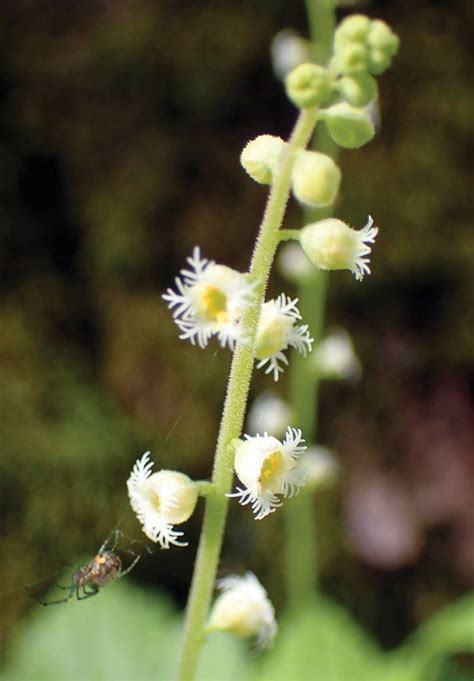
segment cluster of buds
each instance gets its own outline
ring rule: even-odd
[[[327,68],[309,62],[300,64],[286,76],[286,90],[289,98],[298,108],[323,107],[319,117],[325,121],[330,135],[337,144],[344,148],[358,148],[371,140],[375,133],[370,114],[365,108],[377,97],[378,89],[374,75],[380,75],[389,67],[392,59],[398,50],[399,40],[386,23],[380,20],[371,20],[361,15],[352,15],[341,22],[335,33],[332,60]]]

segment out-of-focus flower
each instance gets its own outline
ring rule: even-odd
[[[292,421],[292,410],[290,406],[286,401],[269,392],[262,392],[254,401],[249,410],[247,420],[247,425],[249,433],[254,434],[260,431],[271,432],[277,437],[283,436],[286,431],[288,422]]]
[[[284,80],[288,73],[300,64],[310,59],[311,52],[310,43],[297,34],[293,29],[285,29],[276,34],[271,43],[271,53],[274,72],[278,79]]]
[[[332,333],[318,343],[316,345],[311,354],[310,361],[316,372],[320,378],[356,381],[360,378],[361,372],[361,364],[355,352],[352,341],[348,333],[341,329]]]
[[[205,347],[213,335],[217,335],[221,345],[233,348],[238,340],[242,340],[241,335],[240,319],[243,312],[252,302],[254,291],[254,284],[249,281],[249,276],[201,257],[199,248],[195,247],[192,255],[187,260],[192,269],[184,269],[175,281],[177,292],[170,289],[162,296],[173,311],[174,320],[182,332],[180,338],[190,340],[192,344],[198,343],[201,347]]]
[[[146,452],[135,464],[127,482],[128,491],[131,505],[142,527],[143,531],[151,541],[160,543],[163,548],[169,548],[169,544],[186,547],[187,543],[178,540],[184,533],[174,530],[173,525],[180,524],[189,519],[195,508],[198,497],[198,485],[184,474],[176,471],[161,470],[152,474],[153,463],[150,459],[150,453]]]
[[[296,306],[298,299],[293,300],[282,293],[277,299],[271,300],[263,304],[256,339],[256,358],[258,360],[257,369],[266,365],[265,373],[272,373],[276,382],[284,369],[284,365],[288,365],[288,360],[284,352],[288,347],[292,347],[305,356],[311,348],[313,341],[309,334],[307,325],[297,325],[296,321],[302,318]]]
[[[251,504],[256,520],[264,518],[282,504],[280,497],[293,497],[306,482],[306,470],[298,465],[298,459],[306,449],[300,430],[288,427],[284,442],[266,434],[252,437],[246,435],[244,441],[240,440],[236,446],[234,467],[236,473],[244,488],[237,488],[237,492],[228,496],[237,497],[241,505]]]
[[[421,529],[409,496],[406,490],[399,481],[388,476],[372,472],[360,477],[353,485],[348,498],[346,513],[347,517],[348,537],[354,551],[366,562],[377,567],[389,570],[398,569],[415,561],[421,551],[423,540]]]
[[[217,588],[222,592],[217,598],[211,611],[207,631],[228,631],[241,638],[255,638],[258,651],[268,647],[272,644],[277,632],[277,627],[273,605],[268,598],[266,592],[254,574],[248,572],[243,576],[231,575],[218,581]]]
[[[329,487],[334,484],[339,474],[340,466],[331,449],[321,446],[314,445],[308,448],[301,458],[299,465],[303,466],[307,472],[306,484],[308,488],[319,489]]]
[[[305,280],[314,272],[314,268],[302,249],[299,243],[292,241],[283,245],[280,250],[277,261],[277,267],[282,275],[291,282],[295,283],[299,283]]]
[[[329,218],[305,226],[300,232],[300,242],[305,253],[314,265],[325,270],[349,269],[358,281],[362,281],[364,275],[370,273],[369,260],[366,256],[370,254],[371,248],[368,244],[373,244],[379,228],[373,226],[373,221],[370,215],[367,224],[361,230],[354,230],[339,219]]]

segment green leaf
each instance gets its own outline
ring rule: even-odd
[[[181,636],[182,619],[167,598],[139,589],[128,582],[109,585],[95,597],[81,602],[72,601],[66,604],[34,609],[17,636],[7,655],[6,669],[0,678],[9,681],[31,679],[35,681],[65,681],[83,679],[98,681],[117,681],[121,679],[173,679],[176,668],[177,653]],[[243,644],[229,636],[211,636],[204,647],[199,666],[198,678],[226,680],[248,678],[248,655]],[[59,597],[56,591],[47,596],[46,600]]]
[[[263,681],[269,679],[308,679],[315,681],[381,681],[380,666],[381,656],[375,645],[358,624],[345,610],[325,599],[314,599],[304,610],[299,611],[281,623],[280,632],[276,640],[275,648],[261,664],[257,679]]]

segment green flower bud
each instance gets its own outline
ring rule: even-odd
[[[356,107],[366,106],[377,96],[378,90],[377,82],[372,76],[367,73],[362,73],[350,76],[346,76],[340,79],[337,84],[338,91],[345,100],[350,104]]]
[[[344,102],[333,106],[325,110],[321,116],[325,121],[332,139],[341,147],[352,149],[361,147],[372,139],[375,134],[375,130],[372,122],[368,114],[364,109],[356,108]]]
[[[311,207],[322,207],[331,205],[337,196],[341,179],[341,172],[331,157],[318,152],[303,150],[298,153],[292,176],[292,186],[295,197],[304,204]]]
[[[380,20],[375,20],[371,22],[369,34],[367,40],[371,48],[379,49],[381,50],[391,57],[397,53],[399,46],[399,38],[390,28],[386,23]]]
[[[369,54],[367,47],[359,43],[348,44],[342,48],[337,52],[337,64],[339,72],[343,74],[356,74],[365,72],[368,68]]]
[[[387,69],[399,46],[399,39],[386,23],[380,20],[371,21],[362,15],[354,15],[344,20],[337,29],[335,34],[334,51],[339,72],[345,75],[349,75],[361,73],[368,71],[374,75],[378,75]]]
[[[343,20],[336,29],[334,42],[336,51],[340,48],[348,44],[359,42],[364,43],[369,33],[370,27],[370,22],[369,18],[363,15],[359,15],[355,14],[348,17]]]
[[[391,57],[386,54],[387,53],[380,49],[371,50],[368,62],[368,71],[375,75],[379,75],[388,69],[391,63]]]
[[[261,135],[247,143],[241,154],[240,160],[241,164],[246,171],[256,182],[267,185],[271,184],[273,176],[276,170],[286,143],[281,138],[269,135]]]
[[[287,95],[292,102],[299,108],[304,108],[328,103],[330,99],[332,91],[332,84],[327,72],[323,67],[310,63],[305,63],[298,66],[287,76],[285,85]]]

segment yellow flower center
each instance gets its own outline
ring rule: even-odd
[[[261,484],[267,486],[274,482],[281,469],[283,461],[283,456],[280,450],[276,450],[268,455],[264,460],[261,470],[259,481]]]
[[[226,321],[228,317],[227,312],[227,296],[218,288],[214,286],[207,286],[202,293],[202,299],[201,299],[203,310],[207,318],[220,322]]]
[[[155,490],[151,489],[150,492],[150,500],[152,505],[155,510],[155,511],[160,512],[161,508],[161,499],[159,494]]]

